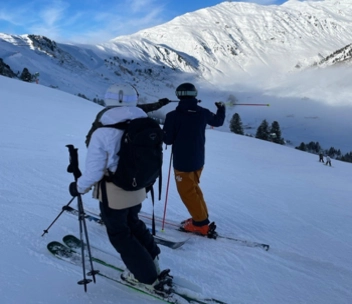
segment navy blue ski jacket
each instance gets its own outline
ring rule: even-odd
[[[198,100],[194,98],[181,99],[175,110],[172,111],[167,114],[163,128],[164,136],[163,140],[165,144],[172,145],[173,159],[173,166],[176,170],[184,172],[192,172],[202,168],[204,166],[205,158],[205,130],[207,125],[218,127],[223,125],[225,117],[225,106],[219,107],[216,114],[205,108],[198,106]]]

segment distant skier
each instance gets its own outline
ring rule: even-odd
[[[324,162],[324,157],[322,152],[320,152],[319,155],[319,162],[325,163]]]
[[[329,156],[327,154],[326,159],[326,164],[324,165],[328,165],[331,166],[331,160]]]

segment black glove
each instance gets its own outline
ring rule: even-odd
[[[170,100],[167,98],[161,98],[163,99],[159,99],[158,101],[160,105],[164,106],[168,104],[169,102],[170,104]]]
[[[71,196],[75,197],[79,195],[80,195],[80,194],[77,189],[77,185],[76,182],[72,182],[71,184],[70,182],[69,188],[69,192],[71,195]]]
[[[74,175],[75,179],[77,179],[82,175],[79,169],[78,158],[78,150],[76,147],[75,149],[73,145],[66,145],[67,148],[68,146],[70,156],[69,161],[69,165],[67,169],[67,172],[75,174]]]
[[[68,173],[73,173],[75,177],[75,178],[79,178],[82,175],[80,170],[79,168],[74,166],[71,164],[69,164],[67,170]]]
[[[225,107],[225,104],[222,102],[215,102],[216,107],[219,109]]]

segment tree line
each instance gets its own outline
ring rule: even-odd
[[[333,146],[328,149],[323,149],[319,143],[312,141],[307,144],[303,142],[298,146],[294,148],[305,152],[316,154],[323,153],[323,154],[340,161],[348,162],[352,163],[352,151],[343,155],[340,149],[335,149]],[[275,121],[269,126],[268,120],[264,119],[257,129],[255,137],[256,138],[272,142],[283,145],[286,143],[283,137],[282,138],[279,122]],[[239,114],[235,113],[232,117],[230,121],[230,131],[236,134],[244,135],[243,125]]]
[[[273,121],[271,125],[269,126],[268,120],[264,119],[257,129],[255,137],[256,138],[272,142],[283,145],[285,144],[285,142],[284,138],[282,138],[280,126],[278,122],[277,121]],[[243,125],[239,114],[235,113],[231,118],[229,128],[230,126],[230,131],[236,134],[243,135],[244,135]]]
[[[352,163],[352,151],[347,153],[343,155],[340,149],[336,149],[333,147],[328,148],[330,149],[323,149],[320,144],[319,142],[314,142],[312,141],[308,143],[307,144],[302,142],[299,146],[295,147],[295,149],[315,154],[319,154],[321,153],[325,155],[340,161],[348,162]]]

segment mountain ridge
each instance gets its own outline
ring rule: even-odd
[[[244,80],[265,73],[269,76],[264,84],[277,83],[277,76],[297,72],[297,68],[306,69],[319,64],[323,59],[333,55],[336,51],[348,46],[351,42],[352,20],[352,7],[345,1],[330,0],[301,2],[292,0],[280,5],[263,6],[251,3],[233,2],[226,2],[179,16],[164,24],[129,35],[115,38],[108,42],[98,45],[62,44],[38,35],[12,35],[0,34],[0,40],[13,44],[19,53],[26,47],[35,52],[43,55],[42,45],[50,48],[46,54],[56,65],[55,69],[62,68],[67,71],[83,73],[82,69],[92,77],[107,85],[117,81],[116,76],[121,77],[126,81],[138,81],[138,76],[134,75],[139,67],[133,64],[128,65],[122,61],[117,63],[118,68],[114,72],[111,64],[105,62],[110,58],[118,57],[122,60],[138,62],[141,67],[139,70],[158,69],[155,78],[148,81],[148,77],[142,77],[139,81],[149,82],[152,87],[160,86],[165,78],[169,78],[173,81],[180,78],[187,80],[193,77],[214,85],[224,84],[223,90],[229,84],[242,84]],[[96,88],[87,90],[86,94],[89,98],[102,97],[104,90],[93,84],[89,76],[85,80],[90,82],[89,86],[82,86],[81,91],[75,91],[64,81],[46,80],[47,76],[39,64],[33,64],[29,60],[27,68],[32,71],[37,68],[45,85],[50,85],[75,94],[85,93],[86,87]],[[1,50],[0,57],[15,70],[23,68],[13,60],[8,52]],[[61,58],[56,63],[52,48],[56,47]],[[324,67],[332,65],[336,62],[333,59],[325,62]],[[170,73],[163,73],[162,69],[168,69]],[[169,77],[173,72],[177,77]],[[40,59],[32,58],[36,62]],[[104,77],[98,76],[105,73]],[[24,55],[30,57],[30,53]],[[153,86],[153,80],[157,82]]]

